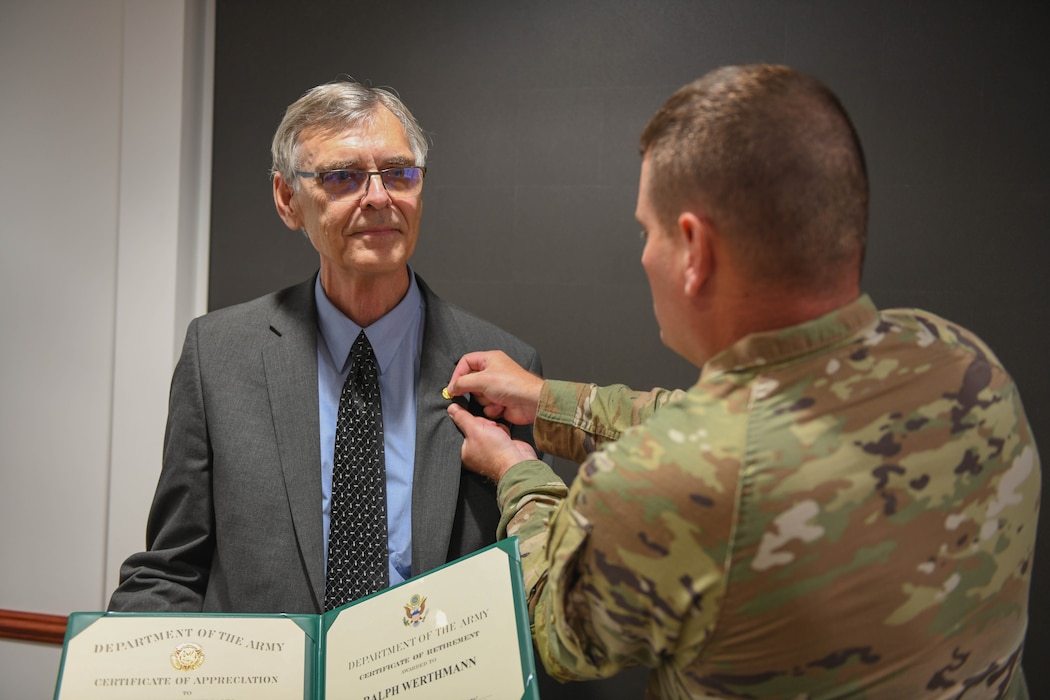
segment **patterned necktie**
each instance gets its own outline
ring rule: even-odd
[[[377,362],[369,341],[362,330],[351,349],[352,366],[342,389],[338,410],[334,456],[330,527],[324,609],[330,610],[389,586],[387,541],[386,490],[383,428]]]

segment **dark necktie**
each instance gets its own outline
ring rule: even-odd
[[[389,586],[387,541],[386,490],[383,427],[377,362],[369,341],[362,330],[351,349],[352,366],[341,392],[335,438],[330,526],[325,594],[325,609],[330,610]]]

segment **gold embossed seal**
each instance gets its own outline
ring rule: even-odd
[[[188,671],[195,669],[202,665],[205,657],[202,648],[198,645],[194,643],[184,643],[177,646],[170,656],[171,665],[177,670]]]

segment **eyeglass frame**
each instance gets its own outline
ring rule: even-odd
[[[419,192],[409,195],[392,192],[388,189],[383,179],[383,173],[391,171],[416,169],[420,171],[420,189],[427,171],[427,166],[405,165],[403,166],[395,166],[376,171],[361,170],[350,168],[336,168],[329,170],[313,172],[297,170],[292,171],[299,177],[315,179],[330,201],[340,201],[340,199],[349,199],[364,197],[367,193],[374,176],[378,176],[385,191],[392,196],[417,196]],[[360,193],[343,198],[338,198],[324,190],[323,179],[326,175],[338,172],[354,172],[366,174],[365,184]]]

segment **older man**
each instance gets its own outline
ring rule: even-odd
[[[859,139],[838,99],[822,83],[784,67],[760,65],[722,68],[678,90],[650,121],[641,138],[643,157],[636,215],[647,236],[643,258],[663,343],[701,368],[698,383],[686,392],[648,391],[541,380],[499,352],[465,355],[448,386],[485,403],[487,415],[534,426],[541,448],[584,463],[570,489],[498,426],[452,405],[450,413],[465,435],[464,462],[499,482],[501,533],[520,536],[536,647],[550,673],[565,680],[609,676],[634,664],[650,667],[650,698],[1026,698],[1020,671],[1040,489],[1039,459],[1016,386],[990,349],[972,333],[930,313],[914,310],[880,311],[860,288],[869,189]]]
[[[301,284],[238,306],[212,312],[192,322],[173,378],[163,464],[147,528],[147,550],[127,559],[109,609],[135,611],[322,612],[433,568],[493,541],[498,514],[491,483],[461,470],[461,435],[447,419],[441,389],[460,356],[473,350],[498,346],[524,366],[539,370],[538,354],[519,339],[439,299],[408,266],[419,236],[427,147],[426,137],[404,104],[390,92],[347,81],[314,87],[288,108],[273,141],[273,195],[278,214],[290,230],[302,229],[320,256],[319,272]],[[531,428],[517,436],[531,441]]]

